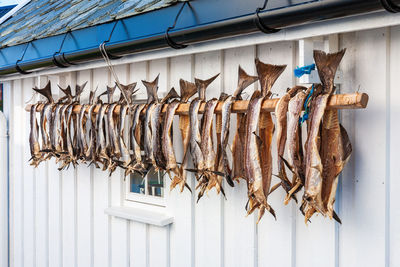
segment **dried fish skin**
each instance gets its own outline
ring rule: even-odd
[[[181,165],[179,169],[181,181],[179,185],[180,185],[180,191],[183,192],[186,183],[188,162],[188,156],[190,136],[190,120],[188,115],[179,115],[179,127],[182,139],[183,147],[183,157]],[[196,94],[197,90],[195,83],[194,83],[180,79],[180,83],[181,103],[187,103],[192,96]],[[174,180],[171,183],[171,187],[174,187]]]
[[[152,163],[154,161],[153,152],[153,146],[152,142],[153,140],[151,128],[151,118],[153,113],[156,106],[156,102],[154,102],[147,105],[145,115],[144,122],[144,126],[143,124],[144,130],[144,159],[145,163],[148,164]]]
[[[181,185],[183,182],[183,187],[186,182],[181,175],[181,171],[176,162],[175,152],[174,152],[172,136],[171,135],[171,131],[173,120],[174,114],[180,103],[179,101],[175,100],[168,105],[165,117],[164,118],[162,140],[162,150],[166,163],[165,169],[169,175],[172,180],[170,186],[170,190],[173,190],[177,185]]]
[[[224,174],[225,177],[228,184],[233,187],[234,185],[232,178],[232,172],[229,163],[226,148],[228,144],[230,123],[231,107],[233,103],[233,97],[226,95],[223,93],[220,98],[220,101],[222,101],[221,114],[216,114],[216,124],[217,144],[216,165],[215,170]]]
[[[130,162],[131,161],[130,152],[126,144],[125,139],[125,119],[126,119],[128,115],[129,107],[127,104],[122,104],[120,108],[119,123],[118,131],[119,145],[121,153],[121,161],[123,162],[117,162],[117,166],[118,165],[123,168],[126,169]]]
[[[192,157],[193,163],[195,169],[200,171],[204,170],[205,164],[203,155],[202,151],[200,147],[201,139],[199,124],[198,115],[199,110],[202,100],[196,97],[190,104],[189,109],[190,125],[189,130],[190,128],[190,135],[189,150]]]
[[[119,142],[117,124],[118,126],[118,121],[117,121],[115,116],[114,115],[114,111],[117,106],[117,103],[114,103],[109,106],[107,113],[108,131],[109,136],[109,140],[110,148],[109,146],[110,154],[112,155],[117,159],[121,158],[121,152]]]
[[[165,160],[162,151],[161,142],[162,130],[161,109],[162,111],[163,104],[159,103],[156,103],[152,113],[151,116],[151,122],[152,142],[152,146],[153,146],[152,150],[153,154],[152,161],[152,165],[156,167],[156,170],[165,170]]]
[[[221,177],[213,173],[215,165],[216,155],[213,144],[213,139],[212,135],[213,129],[212,125],[213,121],[214,113],[218,100],[214,98],[207,101],[206,104],[202,122],[200,148],[202,152],[204,161],[204,167],[202,170],[206,179],[200,182],[201,186],[207,188],[208,191],[215,186],[218,194],[222,189],[221,185],[222,181]]]
[[[143,163],[142,162],[142,158],[141,154],[140,143],[138,143],[138,140],[140,141],[140,138],[138,139],[136,137],[137,128],[140,128],[140,115],[142,111],[145,107],[145,104],[139,104],[133,106],[131,111],[133,114],[132,118],[132,122],[130,130],[130,141],[131,150],[133,151],[133,155],[131,157],[131,161],[127,168],[125,172],[125,175],[129,175],[128,174],[136,171],[137,172],[141,174],[145,173],[145,167]]]

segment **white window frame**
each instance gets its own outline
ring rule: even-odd
[[[131,185],[131,175],[130,175],[126,177],[125,185],[126,191],[126,200],[130,201],[137,202],[144,204],[154,205],[162,207],[166,207],[166,201],[165,196],[166,190],[165,183],[166,175],[162,176],[163,182],[163,196],[160,197],[151,195],[135,193],[130,191]],[[145,193],[147,193],[148,187],[148,180],[146,175],[143,179],[144,179],[145,183]]]

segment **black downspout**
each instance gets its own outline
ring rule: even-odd
[[[264,25],[273,28],[283,28],[318,21],[383,10],[381,0],[325,0],[323,1],[314,2],[258,13]],[[198,43],[210,40],[257,32],[259,30],[254,22],[256,17],[254,14],[245,16],[218,22],[206,25],[202,25],[175,31],[170,31],[169,36],[176,42],[182,44],[191,44]],[[111,43],[106,46],[108,52],[116,56],[121,56],[134,53],[165,48],[170,46],[165,42],[165,33],[141,39],[132,40],[115,43]],[[101,59],[102,57],[98,47],[85,50],[69,52],[62,54],[67,61],[75,64]],[[55,66],[52,57],[44,58],[36,60],[19,62],[18,66],[24,71],[28,71],[51,67]],[[12,74],[17,72],[14,66],[7,66],[0,69],[0,75]]]

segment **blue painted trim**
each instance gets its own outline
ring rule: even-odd
[[[254,14],[256,8],[263,4],[258,0],[250,0],[246,1],[238,0],[202,0],[190,2],[191,8],[187,6],[183,9],[174,31],[212,24],[216,22],[237,18]],[[175,5],[165,8],[122,19],[122,23],[118,23],[108,44],[119,43],[130,40],[135,40],[158,35],[164,34],[168,26],[172,25],[175,17],[181,5]],[[74,52],[97,48],[99,44],[108,39],[111,30],[115,22],[107,23],[73,31],[71,35],[67,36],[61,52]],[[63,34],[33,41],[27,50],[22,62],[27,62],[50,57],[59,50],[60,45],[65,35]],[[20,59],[26,44],[13,46],[0,49],[0,68],[14,66],[16,61]],[[268,2],[269,11],[317,1],[296,0],[288,1],[276,0]]]

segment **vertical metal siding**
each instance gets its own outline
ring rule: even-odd
[[[5,93],[10,123],[10,146],[11,264],[16,267],[29,266],[139,266],[183,266],[285,266],[290,267],[317,266],[399,266],[400,258],[395,252],[400,248],[400,213],[396,205],[399,200],[397,191],[400,187],[396,165],[400,156],[397,151],[400,129],[398,120],[400,95],[396,87],[399,83],[400,39],[400,26],[344,34],[340,34],[340,46],[348,49],[341,65],[344,83],[337,89],[343,92],[353,92],[358,89],[371,95],[367,110],[348,110],[341,112],[341,118],[352,140],[354,152],[341,177],[336,207],[343,222],[342,226],[320,216],[314,217],[308,227],[294,202],[283,206],[284,191],[280,189],[271,195],[270,201],[277,214],[277,222],[267,213],[257,226],[255,215],[245,217],[246,186],[243,182],[232,188],[225,185],[227,200],[211,191],[196,205],[194,196],[186,190],[181,194],[176,191],[168,193],[170,179],[166,179],[166,210],[174,216],[174,223],[167,227],[159,227],[108,216],[103,213],[106,207],[124,204],[125,186],[122,171],[117,171],[109,178],[108,173],[83,165],[59,173],[53,160],[34,169],[28,165],[29,153],[28,139],[29,131],[29,114],[24,111],[25,102],[32,97],[32,86],[42,85],[50,79],[57,94],[56,82],[63,86],[88,81],[85,98],[89,89],[99,86],[98,93],[113,83],[109,71],[105,68],[66,73],[61,75],[13,80]],[[280,94],[296,83],[291,71],[296,65],[296,42],[286,41],[127,64],[116,67],[121,83],[128,83],[145,79],[151,80],[160,72],[160,90],[165,91],[172,86],[179,87],[179,78],[191,80],[195,77],[206,78],[216,73],[222,72],[209,89],[208,98],[218,97],[222,89],[231,94],[236,86],[238,63],[250,74],[255,74],[254,58],[258,56],[263,61],[289,65],[274,88],[274,92]],[[174,135],[178,158],[182,156],[181,140],[176,119]],[[190,175],[188,183],[194,188],[195,178]],[[258,84],[246,89],[249,94]],[[141,93],[145,94],[143,86],[139,84]]]

